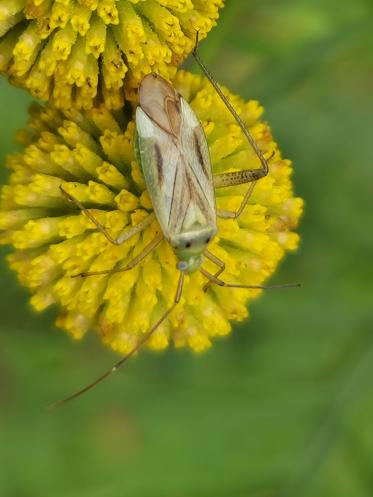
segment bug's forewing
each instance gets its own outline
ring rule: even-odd
[[[216,215],[215,200],[210,160],[207,142],[201,125],[193,111],[185,100],[181,98],[181,121],[180,132],[177,136],[169,133],[160,127],[138,106],[136,113],[137,141],[137,149],[138,157],[149,193],[152,199],[154,210],[165,237],[169,239],[177,234],[196,231],[206,228],[216,228]]]

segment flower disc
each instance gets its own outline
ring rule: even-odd
[[[54,303],[58,311],[57,324],[78,339],[91,329],[98,330],[104,342],[122,353],[128,352],[173,302],[178,279],[177,262],[170,245],[165,240],[140,264],[130,271],[79,278],[71,277],[84,271],[100,271],[123,267],[141,251],[160,229],[156,220],[141,233],[137,234],[119,246],[113,245],[81,211],[61,193],[60,186],[89,209],[90,213],[115,237],[127,227],[137,226],[153,208],[139,167],[134,157],[133,144],[134,123],[132,109],[110,112],[102,106],[86,111],[62,111],[50,106],[35,106],[31,110],[29,128],[18,135],[25,148],[8,158],[7,164],[11,171],[9,183],[2,188],[0,217],[1,241],[14,246],[14,252],[9,255],[9,264],[17,273],[20,283],[30,289],[32,306],[39,312]],[[254,101],[246,102],[224,90],[269,161],[270,174],[257,182],[248,204],[238,219],[218,219],[218,235],[209,245],[210,251],[226,263],[226,268],[222,276],[226,282],[253,285],[262,284],[274,271],[286,251],[296,249],[299,237],[294,231],[302,211],[303,201],[293,195],[291,178],[292,168],[290,161],[282,158],[267,125],[259,120],[263,109]],[[260,290],[229,289],[211,285],[206,293],[202,289],[207,280],[197,271],[186,278],[182,300],[170,316],[157,330],[148,342],[149,347],[164,348],[172,341],[177,346],[186,346],[198,351],[209,347],[212,337],[227,334],[231,329],[230,320],[241,320],[247,317],[247,302],[259,295]],[[208,140],[213,173],[259,168],[259,161],[229,111],[206,79],[180,70],[173,84],[191,105],[203,125]],[[217,208],[237,210],[249,185],[216,189]],[[217,269],[207,260],[203,266],[212,273]]]

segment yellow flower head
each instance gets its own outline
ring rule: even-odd
[[[112,244],[80,210],[61,193],[60,186],[89,209],[90,213],[115,237],[126,227],[137,226],[152,209],[152,205],[133,151],[134,124],[132,110],[122,110],[112,113],[102,106],[86,111],[61,111],[49,106],[33,106],[28,130],[18,135],[25,147],[23,151],[8,158],[7,164],[11,171],[9,183],[2,188],[0,217],[1,241],[13,245],[15,250],[9,257],[10,267],[16,271],[20,282],[32,291],[31,303],[38,312],[55,303],[58,310],[57,325],[79,339],[90,329],[98,330],[104,342],[121,353],[129,352],[173,302],[179,274],[176,268],[177,260],[168,242],[164,241],[140,264],[130,271],[82,278],[70,277],[84,271],[102,271],[124,266],[138,254],[154,237],[159,228],[156,219],[143,231],[117,246]],[[256,101],[246,102],[224,90],[268,159],[271,173],[256,184],[248,205],[238,219],[219,220],[217,235],[209,246],[210,251],[225,262],[224,281],[252,285],[262,284],[273,272],[286,251],[297,248],[298,235],[292,231],[297,225],[303,206],[302,200],[293,196],[291,178],[291,162],[282,158],[268,126],[259,120],[263,110]],[[212,284],[206,293],[203,288],[206,281],[200,272],[185,276],[185,284],[181,302],[146,343],[150,347],[160,349],[172,342],[178,347],[187,346],[198,352],[208,347],[212,337],[226,335],[231,331],[230,320],[242,320],[248,316],[246,302],[258,296],[260,290],[220,288]],[[214,173],[258,167],[258,160],[229,111],[206,79],[180,70],[173,83],[191,105],[202,123],[208,140]],[[248,185],[216,189],[217,208],[237,210]],[[203,266],[211,272],[216,272],[208,260]]]
[[[7,74],[14,83],[28,89],[35,98],[52,101],[56,107],[67,109],[73,101],[78,107],[89,108],[95,103],[104,101],[108,109],[120,109],[125,99],[132,99],[139,82],[145,74],[154,71],[168,78],[174,77],[177,67],[193,48],[195,33],[197,29],[203,39],[216,22],[219,9],[223,4],[223,0],[0,0],[0,72]]]

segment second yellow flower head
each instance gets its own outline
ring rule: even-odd
[[[215,23],[224,0],[1,0],[0,5],[0,71],[8,76],[10,81],[29,90],[34,97],[44,100],[52,100],[56,107],[67,109],[73,104],[79,107],[90,108],[95,102],[104,102],[107,109],[118,109],[123,106],[125,99],[133,100],[139,82],[145,74],[154,71],[170,79],[175,75],[177,68],[193,47],[196,29],[203,39]]]

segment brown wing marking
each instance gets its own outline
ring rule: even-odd
[[[180,98],[178,94],[175,94],[175,98],[171,96],[167,95],[164,99],[164,106],[171,130],[175,137],[179,137],[182,120],[180,109]]]
[[[209,178],[209,175],[207,166],[205,163],[201,148],[201,146],[198,134],[195,129],[193,132],[194,143],[194,147],[201,166],[206,177]]]
[[[169,212],[169,216],[168,225],[172,231],[177,231],[177,228],[182,226],[182,222],[185,217],[186,212],[191,199],[190,192],[189,188],[185,188],[185,180],[184,182],[185,168],[176,169],[173,186],[171,207]],[[181,193],[180,188],[180,183],[184,186]]]
[[[201,193],[209,205],[209,201],[208,199],[204,188],[198,176],[194,171],[192,168],[185,168],[189,171],[187,172],[194,175],[193,176],[198,184],[200,188],[199,191],[196,189],[190,176],[188,177],[188,181],[192,186],[193,191],[197,194],[198,194],[197,198],[201,199]],[[209,176],[208,171],[204,162],[203,159],[202,152],[201,154],[202,158],[201,162],[202,168],[204,172],[207,179],[209,180]],[[201,152],[200,147],[199,150]]]
[[[157,169],[159,182],[162,184],[163,182],[163,160],[161,150],[159,144],[155,142],[154,144],[155,156]]]

